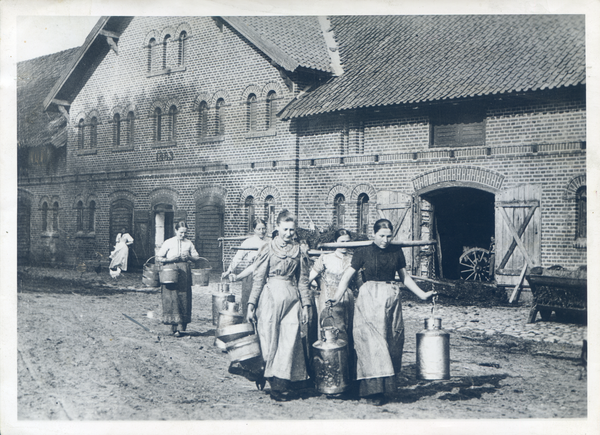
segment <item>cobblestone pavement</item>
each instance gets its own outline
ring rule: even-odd
[[[531,341],[568,344],[581,346],[584,339],[587,339],[587,326],[573,323],[562,323],[554,321],[541,321],[539,314],[535,323],[528,324],[527,320],[531,306],[523,305],[512,307],[445,306],[437,304],[435,310],[435,317],[442,317],[442,328],[451,333],[473,333],[491,336],[497,334],[503,334]],[[79,280],[91,284],[100,285],[122,290],[137,291],[149,291],[141,282],[141,272],[125,272],[117,279],[111,279],[106,269],[99,274],[92,272],[80,272],[76,270],[33,267],[19,268],[19,271],[41,279],[47,277],[72,280]],[[403,314],[406,320],[421,320],[431,315],[431,304],[423,304],[405,301],[403,308]],[[209,293],[216,291],[216,284],[219,280],[219,274],[213,273],[210,277],[210,285],[206,287],[195,287],[194,292]],[[231,286],[233,292],[238,296],[241,291],[241,283],[235,283]]]

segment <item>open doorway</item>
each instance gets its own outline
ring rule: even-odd
[[[164,241],[174,236],[174,213],[173,206],[170,204],[161,203],[154,206],[154,243],[155,251],[156,253]]]
[[[441,249],[441,269],[443,277],[449,279],[461,279],[461,271],[459,260],[462,254],[472,248],[478,248],[489,249],[495,229],[494,218],[494,205],[495,195],[489,192],[469,187],[450,187],[434,190],[421,196],[432,205],[433,218],[432,222],[433,238],[439,237]],[[440,268],[438,264],[438,276]]]

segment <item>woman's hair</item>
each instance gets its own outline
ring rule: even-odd
[[[283,222],[294,222],[297,226],[297,220],[295,216],[290,212],[286,209],[283,209],[279,214],[276,221],[277,225],[278,225]]]
[[[176,231],[181,228],[188,228],[185,222],[186,221],[178,221],[175,225],[175,231]]]
[[[126,231],[127,233],[126,228],[122,228],[121,231],[121,233],[126,233]]]
[[[261,223],[266,226],[266,222],[262,219],[260,218],[256,218],[255,220],[254,218],[252,225],[252,229],[254,229],[259,225],[257,224]]]
[[[334,232],[334,241],[337,241],[342,236],[346,235],[350,237],[351,237],[351,235],[349,231],[345,229],[341,228]]]
[[[375,235],[380,229],[384,228],[388,229],[393,232],[393,226],[391,222],[387,219],[380,219],[375,222],[373,229]]]

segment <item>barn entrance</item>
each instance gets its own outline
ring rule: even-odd
[[[476,248],[489,249],[495,229],[495,212],[494,207],[495,195],[489,192],[469,187],[452,186],[431,191],[421,195],[422,199],[430,206],[420,208],[425,209],[429,208],[428,224],[430,228],[432,239],[439,239],[441,256],[436,254],[436,275],[448,279],[461,279],[460,257],[467,251]]]

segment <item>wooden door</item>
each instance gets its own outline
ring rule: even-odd
[[[154,251],[149,249],[151,245],[149,240],[150,232],[150,227],[149,223],[148,212],[135,212],[135,218],[134,234],[131,235],[134,239],[134,242],[130,249],[130,266],[133,260],[136,266],[142,266],[148,259],[154,255]]]
[[[499,284],[511,284],[517,279],[526,264],[529,268],[541,265],[541,212],[540,208],[541,194],[541,185],[524,184],[501,192],[496,195],[495,208],[495,231],[496,253],[495,257],[496,271],[496,279]]]
[[[224,214],[221,206],[213,204],[206,204],[198,206],[196,214],[196,248],[200,256],[208,259],[213,270],[221,271],[223,266],[222,263],[222,247],[217,239],[223,236],[223,226]]]
[[[380,218],[384,218],[390,220],[394,228],[394,236],[393,241],[403,241],[412,240],[412,222],[411,218],[412,200],[412,196],[403,192],[387,191],[379,191],[377,194],[377,211]],[[411,249],[404,249],[403,251],[406,258],[407,266],[407,270],[411,271],[412,265],[412,254]]]

